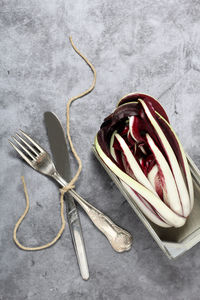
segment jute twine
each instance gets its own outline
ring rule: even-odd
[[[13,235],[13,239],[17,246],[22,249],[28,251],[35,251],[44,249],[49,247],[55,244],[61,236],[65,228],[66,223],[64,215],[64,194],[74,187],[74,185],[78,178],[81,172],[82,168],[82,162],[75,149],[70,135],[70,106],[72,102],[78,99],[83,97],[88,94],[94,89],[96,82],[96,71],[93,65],[89,61],[76,47],[73,42],[71,36],[69,39],[72,46],[76,53],[85,61],[92,71],[94,75],[92,85],[85,91],[77,96],[70,98],[67,103],[66,113],[66,117],[67,121],[66,126],[67,138],[68,138],[71,150],[78,164],[78,169],[75,175],[69,183],[68,185],[60,189],[60,210],[61,222],[61,226],[56,236],[49,242],[43,245],[34,247],[29,247],[22,245],[19,241],[17,237],[17,232],[21,223],[27,214],[29,210],[29,198],[25,181],[24,176],[21,177],[23,185],[26,202],[26,207],[24,212],[19,219],[16,224],[14,228]]]

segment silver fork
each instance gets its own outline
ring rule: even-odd
[[[9,140],[10,143],[19,154],[32,168],[45,175],[49,176],[53,178],[63,187],[68,184],[60,175],[57,171],[54,164],[49,155],[42,147],[27,134],[20,129],[21,135],[16,132],[17,140],[14,136],[13,139],[19,147],[18,147],[13,143]],[[68,191],[72,196],[77,201],[87,214],[96,227],[106,236],[111,245],[115,251],[120,252],[128,251],[131,247],[132,243],[132,237],[130,233],[116,225],[113,221],[85,200],[72,189]]]

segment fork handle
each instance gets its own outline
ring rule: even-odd
[[[84,199],[72,189],[71,188],[68,192],[72,195],[75,200],[77,201],[87,214],[90,219],[94,224],[106,237],[110,243],[113,249],[118,252],[122,252],[130,250],[130,249],[132,245],[132,236],[130,233],[116,225],[114,222],[100,211],[93,206]],[[68,183],[60,176],[58,172],[53,172],[52,176],[62,187],[66,186]]]

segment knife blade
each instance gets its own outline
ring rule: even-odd
[[[50,146],[56,168],[59,173],[68,183],[71,179],[71,173],[70,166],[68,149],[64,132],[61,124],[59,120],[55,114],[51,112],[44,112],[44,120],[46,127]],[[86,253],[82,231],[81,225],[76,205],[72,196],[68,192],[65,196],[67,211],[66,211],[71,235],[81,275],[84,280],[89,279],[89,272]]]

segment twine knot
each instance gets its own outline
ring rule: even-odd
[[[60,189],[60,192],[62,196],[67,192],[72,189],[75,188],[75,184],[74,186],[73,182],[68,183],[67,185]]]

